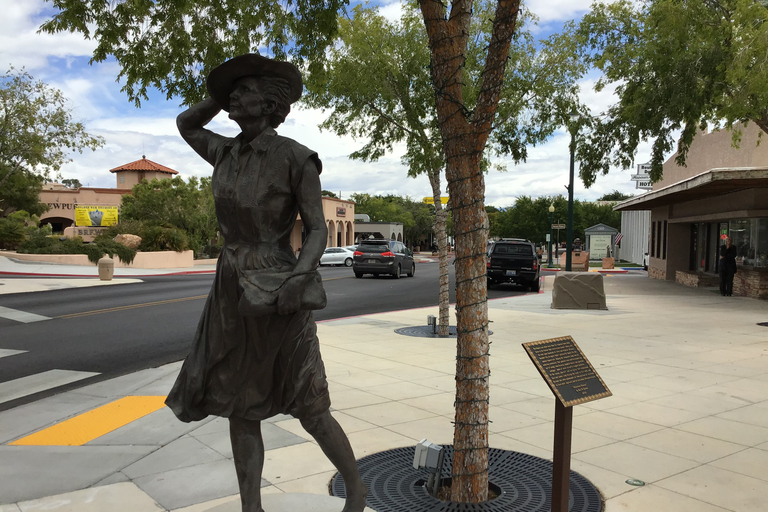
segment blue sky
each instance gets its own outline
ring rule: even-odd
[[[75,118],[83,122],[89,132],[104,137],[106,145],[94,152],[72,155],[73,161],[62,168],[62,178],[78,178],[83,185],[97,187],[115,187],[114,177],[108,169],[139,159],[143,156],[177,170],[183,177],[211,175],[212,169],[185,144],[176,130],[175,117],[182,111],[177,100],[166,101],[163,94],[155,94],[138,109],[130,103],[117,82],[118,66],[113,62],[88,65],[94,44],[77,34],[37,34],[40,24],[52,13],[51,4],[41,0],[0,0],[0,7],[4,15],[0,21],[0,66],[26,69],[32,75],[62,90],[68,99]],[[408,195],[417,200],[432,194],[426,177],[408,178],[398,151],[370,164],[351,160],[346,156],[361,146],[363,142],[321,131],[316,127],[326,116],[319,111],[294,108],[286,121],[278,130],[283,135],[291,137],[318,152],[323,162],[322,186],[346,198],[355,193]],[[502,207],[510,206],[520,194],[532,196],[565,194],[568,181],[568,134],[563,129],[543,145],[529,149],[528,162],[518,165],[506,161],[508,172],[491,171],[486,178],[486,204]],[[539,30],[544,34],[558,29],[564,21],[582,16],[591,4],[588,0],[531,0],[525,5],[540,18]],[[577,181],[575,195],[577,199],[592,200],[613,190],[637,194],[629,177],[633,171],[616,170],[601,178],[588,190]],[[597,113],[614,100],[610,92],[594,93],[591,79],[581,83],[581,99]],[[208,127],[224,134],[237,134],[237,126],[220,114]],[[400,2],[384,2],[381,9],[390,17],[398,17]],[[641,146],[636,164],[647,159],[649,146]]]

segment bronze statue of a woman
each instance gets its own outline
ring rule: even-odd
[[[275,132],[303,91],[300,72],[294,65],[249,53],[232,59],[212,70],[206,82],[210,96],[178,116],[177,123],[182,137],[197,153],[214,167],[212,183],[216,212],[224,244],[217,265],[215,278],[195,335],[193,346],[166,401],[178,418],[189,423],[213,415],[229,418],[231,439],[243,512],[262,512],[260,490],[264,451],[259,422],[280,413],[289,414],[299,419],[343,477],[348,492],[343,512],[360,512],[364,510],[366,494],[350,444],[341,427],[331,415],[328,387],[312,310],[325,306],[325,296],[316,268],[325,246],[327,231],[322,208],[320,179],[321,163],[315,152]],[[223,108],[243,131],[234,138],[224,137],[203,127]],[[297,260],[290,245],[290,236],[299,213],[307,235]]]

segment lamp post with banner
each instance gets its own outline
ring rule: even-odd
[[[578,123],[579,115],[574,109],[569,115],[569,123],[568,127],[571,137],[569,149],[570,149],[569,181],[568,192],[568,214],[566,232],[566,271],[572,271],[572,255],[573,233],[573,212],[574,190],[574,160],[576,145],[575,137],[579,127]]]
[[[549,242],[548,257],[548,263],[547,268],[553,268],[552,257],[553,259],[553,253],[552,249],[553,243],[553,214],[555,209],[552,203],[549,208],[550,218]]]

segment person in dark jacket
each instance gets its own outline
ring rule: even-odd
[[[726,238],[726,244],[720,247],[719,269],[720,285],[720,292],[722,296],[732,296],[733,288],[733,282],[734,276],[737,270],[736,258],[737,252],[736,248],[732,244],[732,237]]]

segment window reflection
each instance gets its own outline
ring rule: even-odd
[[[768,267],[768,218],[756,218],[754,219],[745,219],[733,220],[729,222],[729,233],[733,240],[733,244],[737,250],[737,263],[741,265],[760,267]]]

